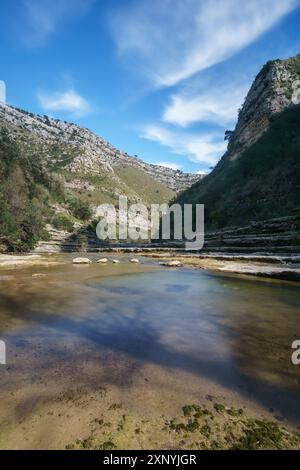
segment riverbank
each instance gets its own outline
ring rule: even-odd
[[[34,254],[24,254],[20,255],[10,254],[0,254],[0,268],[7,269],[12,269],[20,267],[40,266],[43,267],[59,265],[64,263],[63,261],[59,261],[56,255],[46,254],[42,255]]]
[[[163,265],[173,267],[177,264],[177,267],[183,266],[203,269],[216,272],[250,276],[300,282],[300,259],[274,256],[267,257],[266,255],[258,256],[260,255],[229,255],[201,254],[196,255],[170,252],[160,253],[156,253],[142,252],[141,255],[158,261]]]
[[[166,251],[154,249],[129,248],[119,247],[104,251],[98,251],[99,259],[107,254],[111,257],[112,253],[124,257],[125,261],[129,255],[135,253],[142,262],[145,259],[164,266],[171,267],[189,267],[227,274],[247,276],[254,276],[260,278],[268,278],[286,281],[291,281],[300,282],[300,257],[256,255],[194,254],[181,252],[176,250]],[[72,258],[79,257],[78,253],[69,254],[67,259],[63,257],[63,253],[48,254],[28,254],[20,255],[8,254],[0,254],[0,269],[11,269],[22,267],[40,266],[42,267],[53,266],[61,264],[72,263]],[[89,259],[89,254],[84,253],[82,256]],[[93,252],[92,256],[94,259],[97,254]]]

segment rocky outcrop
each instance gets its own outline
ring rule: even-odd
[[[250,89],[240,112],[236,127],[233,132],[228,132],[227,136],[229,141],[228,150],[223,158],[233,160],[239,156],[243,151],[257,140],[265,131],[268,127],[271,116],[293,105],[293,85],[300,77],[300,54],[287,60],[278,60],[268,62],[262,69],[257,76]]]
[[[300,262],[300,216],[296,215],[255,222],[243,227],[232,227],[206,233],[205,236],[204,253],[219,255],[228,254],[232,254],[236,256],[251,254],[252,258],[255,253],[260,256],[259,261],[264,256],[276,255],[280,258],[293,258],[296,262]]]

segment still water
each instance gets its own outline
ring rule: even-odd
[[[138,411],[148,406],[165,410],[192,400],[200,400],[211,396],[226,403],[247,407],[262,416],[275,418],[295,427],[300,426],[300,368],[291,364],[291,343],[300,337],[300,288],[293,284],[215,275],[201,270],[185,269],[163,269],[148,261],[140,265],[131,265],[124,256],[120,265],[107,265],[73,266],[69,261],[64,265],[45,268],[28,268],[1,272],[0,291],[0,339],[7,343],[7,366],[0,366],[0,392],[2,396],[0,415],[2,425],[12,426],[14,422],[32,413],[39,400],[51,399],[64,390],[76,386],[91,390],[101,386],[111,387],[122,401]]]

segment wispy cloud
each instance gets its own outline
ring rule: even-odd
[[[80,95],[73,89],[71,89],[61,92],[47,93],[41,92],[37,94],[40,105],[44,111],[48,112],[53,113],[59,112],[66,113],[75,117],[80,117],[87,114],[91,109],[91,107],[88,101]]]
[[[172,95],[170,104],[165,109],[162,119],[166,122],[184,127],[195,122],[207,122],[219,125],[226,125],[231,124],[237,119],[238,111],[242,104],[249,88],[249,84],[243,85],[237,85],[231,82],[230,84],[222,85],[217,87],[213,86],[208,87],[203,91],[197,92],[197,89],[186,92],[185,91]]]
[[[19,24],[22,20],[22,24],[19,29],[19,33],[25,45],[29,46],[38,47],[44,44],[48,37],[57,31],[58,28],[67,21],[83,14],[89,9],[92,4],[93,0],[61,0],[57,1],[47,0],[22,0],[22,5],[23,7],[20,12],[21,17],[18,18]]]
[[[1,80],[0,81],[0,101],[1,103],[5,103],[6,101],[6,91],[5,82]]]
[[[195,135],[181,132],[171,131],[161,126],[153,125],[149,125],[142,130],[140,137],[157,142],[162,145],[167,147],[175,154],[188,156],[191,161],[205,164],[214,165],[220,158],[226,149],[226,142],[220,139],[220,135],[210,134],[200,134]]]
[[[193,0],[177,1],[175,9],[173,0],[139,0],[133,2],[130,9],[127,5],[114,15],[111,21],[113,35],[121,54],[126,54],[127,61],[131,58],[148,76],[158,86],[172,86],[200,71],[208,68],[227,59],[254,41],[261,35],[270,29],[286,15],[299,5],[299,0],[251,0],[247,1],[233,0]]]
[[[183,166],[174,162],[159,162],[155,164],[157,165],[174,170],[180,170],[182,167]]]

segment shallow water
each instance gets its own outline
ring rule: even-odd
[[[3,272],[0,287],[0,339],[5,340],[7,347],[7,366],[0,366],[0,392],[5,398],[0,406],[0,417],[3,423],[10,419],[18,420],[33,412],[38,399],[52,396],[77,384],[92,390],[103,385],[116,390],[120,399],[139,411],[145,407],[158,406],[161,411],[176,405],[210,396],[250,408],[266,417],[271,416],[294,426],[300,426],[300,366],[291,365],[291,345],[294,339],[300,339],[300,292],[298,286],[286,283],[228,277],[211,274],[201,270],[183,269],[162,269],[146,261],[146,265],[131,265],[124,256],[120,265],[108,265],[74,266],[70,264],[45,268],[29,268]],[[31,274],[39,272],[47,276],[33,278]],[[18,397],[12,402],[8,397],[14,394]]]

